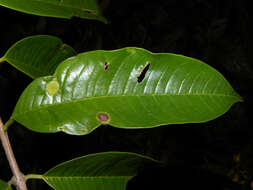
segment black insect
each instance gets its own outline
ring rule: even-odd
[[[140,73],[139,74],[137,78],[137,82],[140,83],[142,82],[145,77],[146,73],[148,70],[150,66],[150,64],[148,61],[147,63]]]

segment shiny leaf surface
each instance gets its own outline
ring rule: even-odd
[[[70,134],[80,135],[89,133],[101,124],[109,124],[116,127],[123,128],[146,128],[169,124],[197,123],[212,120],[225,113],[234,103],[242,100],[223,76],[208,65],[198,60],[184,56],[166,53],[161,53],[155,54],[140,48],[124,48],[119,50],[109,51],[99,50],[80,54],[66,60],[59,65],[54,75],[37,79],[29,85],[20,98],[13,113],[13,117],[22,124],[32,130],[40,132],[52,132],[63,131]]]
[[[29,76],[33,78],[37,78],[43,76],[50,75],[54,73],[57,65],[67,58],[68,58],[77,54],[71,47],[67,45],[62,43],[60,39],[56,37],[45,35],[36,35],[38,36],[33,36],[25,38],[19,41],[12,46],[1,59],[1,61],[6,61],[16,68]]]
[[[5,182],[0,179],[0,190],[11,190],[11,187]]]
[[[127,182],[139,172],[145,168],[150,167],[162,164],[148,157],[147,157],[132,153],[116,152],[107,152],[101,153],[93,154],[78,158],[61,164],[52,169],[46,173],[43,177],[46,183],[47,183],[56,190],[85,190],[83,189],[92,190],[125,190],[126,188]]]
[[[54,17],[63,18],[79,17],[83,18],[99,20],[106,23],[106,19],[102,17],[99,7],[96,0],[42,0],[0,0],[0,5],[12,9],[26,13],[31,14],[42,16]]]

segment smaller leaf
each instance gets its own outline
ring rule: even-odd
[[[44,181],[52,187],[57,190],[81,190],[85,189],[90,190],[125,190],[126,188],[127,182],[139,172],[145,168],[150,167],[156,165],[160,165],[161,163],[152,159],[148,157],[132,153],[120,152],[106,152],[102,153],[92,154],[86,156],[77,158],[61,164],[50,170],[43,176]]]
[[[71,47],[65,44],[58,38],[53,36],[43,35],[36,35],[38,36],[33,36],[25,38],[19,41],[12,46],[0,60],[2,61],[6,61],[16,68],[29,76],[33,78],[37,78],[42,76],[49,75],[53,74],[55,70],[59,63],[66,59],[76,54],[75,50]]]
[[[11,190],[11,187],[5,182],[0,179],[0,190]]]

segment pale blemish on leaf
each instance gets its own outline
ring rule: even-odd
[[[85,135],[91,132],[89,130],[87,127],[88,126],[83,125],[78,127],[76,127],[74,123],[65,123],[64,126],[61,126],[57,128],[58,131],[68,133],[66,134],[79,135]]]
[[[136,50],[133,48],[127,48],[126,52],[127,50],[127,52],[132,54],[136,53]]]
[[[93,10],[86,9],[82,9],[83,11],[89,14],[92,14],[97,15],[97,12]]]
[[[58,82],[54,80],[52,81],[50,81],[46,86],[46,91],[49,95],[53,96],[58,92],[59,88],[60,87]]]
[[[97,118],[100,122],[104,123],[108,123],[110,120],[110,118],[108,114],[106,113],[99,113],[97,114]]]

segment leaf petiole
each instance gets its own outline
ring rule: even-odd
[[[30,179],[43,179],[43,175],[37,174],[27,174],[25,177],[25,181],[29,180]]]
[[[3,129],[5,131],[9,130],[8,129],[15,121],[11,116],[10,119],[4,124]]]
[[[0,63],[4,62],[5,60],[2,56],[0,59]]]

